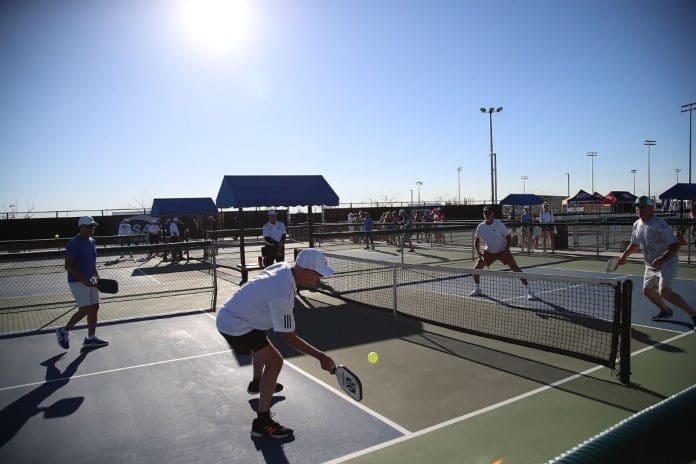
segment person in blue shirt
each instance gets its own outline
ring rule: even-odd
[[[92,237],[95,228],[98,224],[89,216],[83,216],[78,221],[79,233],[69,241],[66,247],[65,268],[68,274],[68,283],[77,304],[78,310],[70,319],[66,325],[56,330],[59,345],[64,349],[69,349],[69,331],[81,320],[87,316],[88,336],[84,339],[83,348],[93,348],[108,345],[108,342],[100,339],[95,336],[97,321],[97,312],[99,308],[99,292],[95,285],[99,278],[96,265],[97,251],[95,242]]]
[[[400,209],[398,216],[400,219],[400,229],[405,230],[411,230],[413,226],[413,222],[412,220],[411,213],[404,209]],[[409,244],[409,252],[415,252],[413,245],[411,240],[412,232],[405,232],[401,237],[399,247],[396,251],[402,251],[405,244]]]
[[[373,221],[369,212],[360,212],[360,217],[362,221],[363,229],[364,232],[372,232],[374,227]],[[370,249],[374,250],[375,248],[373,236],[370,234],[365,234],[365,240],[366,244],[365,249]]]

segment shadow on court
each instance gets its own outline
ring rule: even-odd
[[[55,364],[67,353],[62,353],[44,361],[39,364],[46,367],[45,382],[13,402],[0,411],[0,448],[14,437],[29,419],[43,411],[45,419],[50,419],[69,416],[77,411],[84,401],[84,397],[78,397],[64,398],[57,401],[50,406],[40,407],[41,403],[70,382],[70,378],[75,374],[79,366],[92,350],[84,350],[61,373]]]
[[[513,353],[513,347],[509,353],[432,332],[424,331],[418,334],[402,337],[404,341],[426,347],[503,372],[544,385],[549,385],[577,374],[577,372],[518,355]],[[635,384],[627,386],[614,382],[581,375],[576,381],[565,383],[553,388],[630,412],[636,412],[667,397]]]

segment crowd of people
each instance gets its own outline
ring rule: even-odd
[[[409,211],[405,209],[384,211],[376,222],[368,211],[349,212],[347,216],[349,232],[371,232],[383,230],[391,232],[383,235],[378,233],[372,234],[366,234],[362,237],[356,234],[353,238],[353,242],[365,241],[365,249],[374,249],[374,239],[384,241],[388,244],[396,246],[399,251],[405,244],[409,246],[409,251],[414,252],[412,237],[415,233],[416,242],[437,243],[445,243],[444,233],[433,226],[446,221],[446,216],[440,207],[430,209],[426,208]],[[395,232],[399,230],[413,230],[402,235]]]

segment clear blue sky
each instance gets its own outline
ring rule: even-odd
[[[591,160],[585,153],[595,150],[595,191],[633,190],[633,168],[639,195],[648,191],[646,138],[658,141],[652,151],[651,192],[657,195],[675,182],[678,167],[681,182],[688,179],[689,117],[679,107],[696,100],[696,4],[691,0],[585,0],[581,1],[443,0],[258,0],[246,2],[246,9],[224,8],[195,23],[207,1],[145,0],[5,0],[0,7],[0,147],[3,163],[0,178],[0,208],[45,210],[119,208],[147,204],[155,197],[216,196],[223,174],[323,174],[343,202],[395,199],[407,201],[420,180],[422,200],[457,198],[457,167],[462,165],[461,198],[490,199],[489,120],[478,108],[499,105],[505,109],[493,117],[495,151],[498,155],[498,198],[523,191],[522,175],[527,175],[526,192],[566,195],[566,172],[570,172],[571,191],[591,188]]]

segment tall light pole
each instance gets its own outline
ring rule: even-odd
[[[650,170],[651,166],[650,159],[651,151],[651,147],[656,145],[656,141],[652,140],[644,140],[644,145],[648,147],[648,197],[651,198],[651,172]]]
[[[461,173],[463,169],[462,167],[457,167],[458,179],[458,203],[460,206],[461,202],[461,186],[460,188],[461,182]]]
[[[689,185],[692,181],[692,154],[691,156],[692,150],[692,113],[695,108],[696,110],[696,101],[682,106],[681,112],[689,112]]]
[[[679,172],[681,172],[681,169],[679,168],[677,168],[674,170],[676,174],[676,183],[679,183]]]
[[[633,195],[636,196],[636,175],[637,169],[631,169],[631,171],[630,171],[633,175]]]
[[[598,152],[587,152],[586,156],[591,157],[592,163],[592,167],[591,176],[592,174],[591,181],[591,192],[589,193],[593,194],[595,193],[594,186],[594,158],[598,156]]]
[[[523,194],[526,194],[526,182],[529,178],[529,176],[521,176],[521,178],[523,181]]]
[[[493,204],[497,203],[497,166],[496,155],[493,150],[493,139],[492,118],[492,114],[502,111],[504,109],[501,107],[490,107],[487,109],[482,107],[480,110],[483,113],[488,113],[489,115],[490,148],[491,168],[491,203]]]
[[[423,185],[422,181],[417,181],[416,183],[417,187],[418,201],[418,205],[422,204],[421,203],[420,190],[420,186]]]
[[[571,173],[567,172],[565,174],[567,177],[567,196],[569,199],[570,195],[570,174]]]

